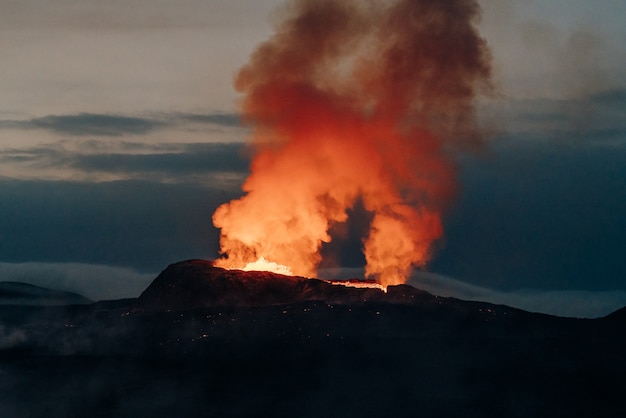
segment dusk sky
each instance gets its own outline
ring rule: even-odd
[[[216,258],[219,252],[218,233],[210,219],[217,206],[242,194],[239,187],[248,174],[249,157],[244,148],[249,130],[241,125],[232,80],[238,69],[246,63],[254,47],[271,36],[273,23],[279,19],[280,0],[159,0],[143,1],[3,0],[0,25],[0,281],[19,281],[77,292],[95,300],[137,296],[167,264],[190,258]],[[460,189],[456,201],[445,217],[445,236],[426,272],[416,272],[410,283],[440,295],[502,303],[526,309],[571,316],[600,316],[626,305],[626,28],[626,2],[615,0],[481,0],[483,12],[479,28],[492,50],[495,94],[476,103],[481,124],[489,134],[483,149],[458,155]],[[359,274],[363,262],[358,253],[358,238],[348,236],[342,246],[342,275]]]

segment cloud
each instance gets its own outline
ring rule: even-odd
[[[100,183],[2,180],[0,184],[1,201],[11,203],[0,205],[0,261],[10,263],[37,262],[73,262],[91,264],[124,266],[142,271],[157,271],[172,262],[190,258],[216,257],[218,253],[218,231],[212,226],[211,215],[220,204],[241,194],[237,187],[227,188],[202,184],[170,184],[142,181],[121,181]]]
[[[265,0],[251,3],[246,0],[231,0],[227,3],[196,0],[179,0],[173,3],[168,1],[144,2],[139,1],[132,5],[125,2],[113,2],[106,5],[96,1],[84,0],[78,8],[72,0],[57,0],[54,5],[42,0],[15,2],[7,16],[0,16],[0,24],[11,29],[21,29],[25,27],[32,30],[37,28],[78,31],[127,31],[168,29],[169,30],[216,26],[226,26],[228,22],[240,23],[236,26],[255,24],[259,16],[266,13],[278,4],[280,0]]]
[[[204,174],[226,172],[239,173],[243,174],[247,173],[249,163],[242,155],[243,143],[210,143],[204,144],[198,143],[196,144],[184,144],[177,146],[175,150],[164,152],[158,149],[153,152],[146,150],[141,153],[85,153],[46,148],[35,150],[34,156],[43,160],[48,164],[70,167],[74,169],[89,172],[128,173],[135,173],[145,179],[149,178],[149,173],[161,173],[165,176],[174,177],[187,174]]]
[[[621,308],[626,306],[626,290],[607,291],[552,290],[526,289],[505,292],[474,285],[441,275],[419,271],[415,273],[408,283],[436,295],[474,301],[483,301],[510,306],[533,312],[569,317],[592,318],[603,317]]]
[[[238,115],[226,113],[202,114],[188,114],[182,113],[162,114],[157,117],[142,117],[108,114],[80,113],[79,114],[57,115],[52,115],[24,120],[0,120],[0,129],[41,129],[61,135],[72,136],[109,136],[117,137],[129,135],[145,135],[155,130],[180,125],[189,122],[233,127],[240,126],[240,121]]]
[[[220,125],[227,126],[241,126],[241,120],[240,116],[236,114],[222,113],[217,113],[215,114],[181,114],[179,119],[195,122]]]
[[[97,145],[87,150],[83,144],[77,147],[67,146],[64,142],[19,150],[15,149],[0,151],[0,162],[8,166],[20,168],[33,178],[67,177],[74,180],[82,179],[91,182],[134,179],[148,181],[175,183],[200,183],[230,188],[239,186],[248,172],[249,161],[242,155],[244,145],[240,143],[172,144],[160,144],[153,147],[130,144],[115,146],[116,152],[100,152]]]
[[[487,287],[505,289],[528,287],[542,289],[625,290],[626,265],[623,261],[623,250],[626,246],[626,219],[622,214],[626,212],[626,137],[622,134],[622,145],[609,147],[595,145],[603,138],[592,136],[583,141],[564,138],[552,142],[539,134],[516,137],[501,137],[494,141],[490,156],[462,161],[461,188],[458,203],[448,214],[445,220],[446,239],[430,266],[433,271]]]
[[[622,46],[626,38],[620,20],[626,10],[623,3],[607,0],[591,2],[576,0],[554,0],[549,2],[498,0],[480,0],[484,10],[481,29],[492,48],[500,84],[505,95],[520,98],[571,98],[613,88],[623,88],[626,84],[623,70],[626,60]]]
[[[29,124],[35,128],[44,129],[52,131],[60,134],[75,135],[119,136],[131,134],[144,134],[149,132],[162,125],[162,123],[158,121],[147,119],[123,116],[105,115],[84,113],[76,115],[48,116],[30,120]]]
[[[0,121],[0,129],[8,129],[4,147],[0,148],[0,176],[31,179],[46,178],[91,181],[106,181],[132,179],[172,182],[201,181],[217,176],[240,183],[248,168],[248,160],[244,154],[243,140],[247,131],[239,123],[239,115],[218,112],[208,114],[164,113],[146,117],[137,117],[87,114],[44,117],[21,121],[11,120]],[[47,131],[34,133],[28,132],[36,129]]]
[[[48,263],[30,262],[28,263],[0,263],[0,276],[3,281],[10,281],[27,283],[51,289],[75,292],[93,300],[107,300],[137,297],[148,286],[158,273],[151,273],[139,272],[133,269],[113,266],[81,263]]]
[[[159,172],[171,176],[190,174],[201,174],[221,172],[241,173],[245,174],[248,169],[248,163],[240,156],[241,144],[221,144],[200,144],[186,146],[184,151],[173,153],[134,154],[70,154],[63,157],[64,163],[75,169],[86,171],[96,171],[118,173],[141,173],[145,179],[149,173]]]
[[[576,141],[585,141],[597,144],[607,144],[614,145],[616,141],[622,144],[626,144],[626,120],[623,116],[623,110],[626,105],[626,88],[616,88],[568,99],[513,99],[497,100],[483,105],[480,109],[480,114],[483,124],[494,127],[498,131],[517,136],[530,135],[552,140],[566,141],[570,144]]]
[[[0,121],[0,128],[19,129],[40,129],[49,131],[58,134],[74,136],[116,136],[145,134],[165,125],[159,121],[145,118],[100,114],[82,113],[74,115],[51,115],[43,117],[26,120],[6,120]]]

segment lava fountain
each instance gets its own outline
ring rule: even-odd
[[[251,147],[254,155],[250,175],[243,185],[244,196],[218,207],[212,220],[221,231],[220,243],[223,257],[216,262],[220,267],[268,270],[315,278],[322,244],[331,241],[330,227],[347,220],[347,211],[360,199],[366,211],[372,215],[369,232],[363,239],[367,276],[385,285],[404,283],[413,268],[425,266],[431,256],[433,244],[443,236],[441,214],[453,197],[457,186],[454,153],[480,144],[480,136],[474,115],[473,102],[478,92],[489,90],[490,64],[488,48],[473,26],[480,10],[476,0],[406,0],[370,1],[298,0],[287,3],[273,37],[259,45],[235,79],[235,88],[243,94],[240,106],[244,121],[252,127]]]

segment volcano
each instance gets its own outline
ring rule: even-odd
[[[406,285],[389,286],[386,293],[378,289],[348,287],[320,280],[269,273],[221,269],[209,261],[189,260],[169,265],[137,299],[58,306],[0,305],[0,410],[3,416],[28,417],[71,416],[108,417],[151,416],[309,417],[448,416],[480,417],[487,416],[626,416],[626,404],[622,398],[626,388],[626,346],[624,309],[601,319],[585,320],[538,314],[499,305],[439,297]]]
[[[386,292],[378,288],[363,288],[344,285],[352,282],[333,282],[294,276],[290,276],[269,272],[232,270],[216,267],[212,261],[200,260],[189,260],[169,265],[138,298],[139,306],[153,310],[185,310],[226,306],[269,306],[314,301],[347,305],[370,303],[414,303],[418,301],[432,303],[439,298],[428,293],[407,285],[389,286]],[[352,283],[360,283],[353,278]]]

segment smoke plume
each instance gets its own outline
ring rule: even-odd
[[[221,249],[225,256],[217,263],[226,268],[241,268],[260,259],[289,267],[294,274],[315,278],[322,244],[330,241],[329,228],[347,220],[347,212],[359,198],[372,217],[369,233],[363,240],[367,276],[386,284],[404,283],[412,268],[424,266],[431,256],[432,244],[442,236],[441,212],[454,196],[456,185],[453,152],[478,144],[480,138],[474,119],[472,102],[477,92],[489,86],[490,67],[488,49],[472,24],[480,12],[476,0],[409,0],[369,1],[300,0],[289,2],[274,36],[258,47],[236,77],[235,86],[242,94],[241,110],[245,121],[253,127],[251,173],[243,186],[244,196],[218,208],[212,219],[221,232]]]

